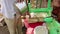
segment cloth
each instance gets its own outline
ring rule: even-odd
[[[8,18],[10,19],[14,18],[14,14],[17,12],[15,12],[13,4],[14,4],[16,0],[1,0],[2,8],[1,10],[3,15]]]
[[[11,33],[9,34],[15,34],[14,23],[14,14],[17,12],[15,12],[13,4],[14,4],[16,0],[1,0],[2,9],[1,10],[3,15],[5,19],[5,21],[8,27],[9,32]]]
[[[14,19],[9,19],[5,17],[4,16],[5,20],[5,21],[8,27],[8,29],[10,33],[11,34],[15,34],[14,23]]]
[[[42,26],[44,22],[40,22],[32,23],[28,23],[28,19],[25,19],[24,22],[25,26],[27,29],[27,30],[26,34],[35,34],[33,32],[35,27],[38,26]]]
[[[16,5],[21,11],[26,5],[26,4],[23,0],[23,2],[19,3],[16,4]]]

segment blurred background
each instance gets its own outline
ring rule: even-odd
[[[52,16],[55,20],[56,19],[60,24],[60,0],[52,0],[51,5],[53,7]],[[4,20],[3,14],[1,13],[2,5],[1,7],[2,3],[1,5],[1,0],[0,1],[0,34],[9,34],[9,31],[6,24]],[[26,30],[25,26],[22,26],[23,32],[24,34],[26,31]],[[17,2],[23,2],[24,0],[17,0]],[[45,6],[44,2],[42,6],[42,7]],[[34,0],[30,1],[33,3]],[[35,5],[31,6],[34,7],[35,7]],[[28,2],[28,0],[25,0],[26,1]],[[29,12],[26,13],[29,14]],[[38,4],[39,6],[39,1]],[[25,15],[24,13],[23,15]],[[47,3],[47,2],[46,1],[46,3]],[[20,14],[21,14],[21,13],[20,12]]]

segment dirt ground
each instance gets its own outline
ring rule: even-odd
[[[7,26],[3,26],[2,28],[0,25],[0,34],[9,34],[9,32]]]

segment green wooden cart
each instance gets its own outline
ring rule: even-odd
[[[51,6],[51,0],[48,0],[47,5],[47,7],[45,8],[32,8],[31,5],[32,7],[31,0],[29,0],[28,3],[29,12],[32,13],[38,13],[38,14],[42,12],[47,13],[48,16],[44,18],[44,20],[48,28],[49,32],[49,34],[60,34],[60,24],[53,18],[51,16],[53,8]],[[41,0],[40,0],[41,2],[43,1]]]

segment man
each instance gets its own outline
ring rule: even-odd
[[[14,14],[16,13],[16,9],[15,11],[13,4],[17,1],[15,0],[1,0],[2,8],[2,12],[4,16],[6,24],[7,24],[9,32],[11,33],[9,34],[17,34],[15,33],[14,22]]]
[[[13,4],[14,4],[16,0],[1,0],[2,8],[2,12],[4,16],[6,24],[7,24],[9,32],[11,33],[9,34],[15,34],[14,23],[14,14],[17,12],[15,12]]]

